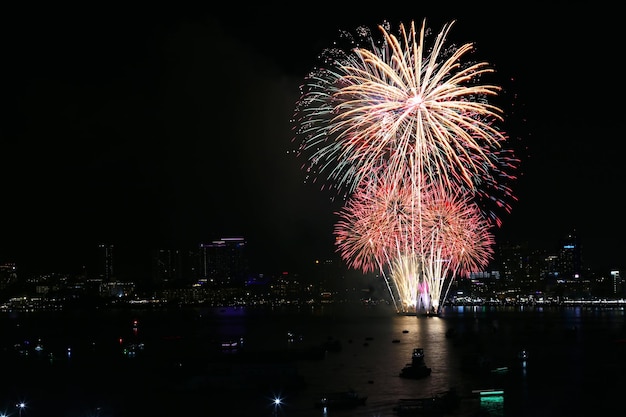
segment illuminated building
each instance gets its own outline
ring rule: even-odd
[[[114,270],[113,245],[107,244],[99,244],[98,248],[99,250],[98,256],[97,271],[98,277],[103,280],[103,282],[107,283],[112,281],[114,276]]]
[[[559,260],[560,278],[566,280],[578,280],[581,278],[582,266],[581,246],[575,231],[567,235],[567,237],[562,241],[559,252]]]
[[[242,237],[229,237],[220,239],[209,243],[201,243],[199,246],[199,269],[200,279],[210,283],[217,284],[224,286],[237,285],[244,285],[248,269],[248,263],[246,249],[246,240]]]
[[[17,269],[16,264],[12,262],[7,262],[9,263],[0,264],[0,290],[1,290],[14,283],[17,281]]]
[[[612,295],[618,296],[620,295],[624,295],[625,289],[623,281],[619,270],[612,270],[610,271],[611,279]]]

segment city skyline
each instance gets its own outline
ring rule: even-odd
[[[224,236],[212,240],[198,243],[192,247],[172,247],[148,248],[141,259],[134,258],[131,262],[123,252],[121,259],[114,244],[96,244],[87,258],[77,259],[73,269],[55,270],[50,267],[36,270],[27,265],[16,264],[14,260],[6,260],[0,265],[15,265],[15,271],[22,279],[53,274],[71,277],[100,278],[105,281],[114,280],[146,282],[159,277],[163,272],[161,268],[174,269],[168,273],[173,273],[185,282],[190,283],[205,276],[207,272],[204,259],[208,248],[237,246],[245,266],[247,276],[251,277],[288,275],[308,277],[322,264],[331,263],[343,269],[351,276],[361,276],[365,279],[376,277],[383,280],[376,271],[365,272],[349,267],[337,253],[332,258],[320,258],[299,270],[289,270],[285,267],[274,270],[259,270],[249,264],[249,260],[254,257],[254,253],[258,248],[251,247],[244,236]],[[576,271],[581,273],[583,279],[606,277],[613,271],[622,271],[618,267],[604,269],[585,261],[585,245],[574,230],[543,247],[531,246],[528,241],[512,242],[504,242],[494,245],[493,260],[482,269],[470,271],[470,275],[503,274],[512,267],[504,265],[513,261],[507,257],[512,254],[518,257],[515,268],[526,268],[519,265],[530,263],[549,263],[558,258],[565,252],[576,253],[577,263]],[[169,265],[157,265],[165,257],[170,258]],[[228,272],[219,276],[229,276]],[[458,275],[455,279],[464,278]]]
[[[221,13],[172,7],[167,10],[89,10],[70,14],[65,10],[16,10],[4,27],[9,75],[5,100],[11,104],[2,133],[3,162],[0,173],[4,194],[0,261],[14,261],[41,269],[72,268],[97,244],[110,241],[122,255],[140,257],[145,248],[186,247],[221,236],[244,235],[251,247],[261,248],[251,263],[257,270],[297,269],[315,260],[336,255],[332,232],[339,204],[318,190],[322,184],[305,184],[300,164],[292,155],[290,120],[303,77],[314,66],[318,54],[336,40],[340,29],[352,31],[358,26],[426,20],[435,31],[452,18],[458,20],[452,33],[454,42],[475,42],[477,58],[491,62],[506,88],[502,97],[508,110],[503,124],[520,148],[521,168],[514,189],[517,199],[496,233],[496,243],[528,241],[536,246],[547,246],[575,228],[584,242],[587,262],[604,270],[623,267],[625,226],[616,199],[624,178],[619,155],[610,145],[619,132],[615,108],[599,105],[618,93],[619,85],[581,89],[579,85],[606,78],[618,40],[615,9],[572,5],[520,3],[515,16],[493,17],[476,4],[456,8],[430,5],[386,11],[319,7],[304,14],[281,16],[270,6]]]

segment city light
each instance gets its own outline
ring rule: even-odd
[[[19,402],[21,403],[16,404],[17,409],[18,407],[18,412],[20,417],[22,416],[22,411],[26,406],[27,405],[23,402]]]
[[[279,395],[275,395],[272,400],[273,410],[273,416],[275,417],[278,415],[278,411],[279,409],[283,404],[283,398]]]

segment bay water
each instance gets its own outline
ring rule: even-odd
[[[396,416],[394,409],[400,399],[426,397],[454,388],[462,399],[461,405],[448,415],[469,416],[587,416],[620,409],[626,386],[626,325],[624,307],[502,306],[448,306],[437,317],[398,315],[389,305],[329,304],[318,306],[288,306],[277,308],[213,307],[126,308],[48,312],[12,312],[0,314],[2,379],[0,385],[0,413],[28,416],[286,416],[300,417],[357,416]],[[350,390],[367,397],[365,404],[344,410],[328,410],[314,407],[321,394]],[[411,361],[412,350],[423,347],[425,364],[433,370],[429,376],[417,379],[400,378],[400,370]],[[480,390],[501,390],[502,395],[480,398]],[[221,343],[232,343],[233,347],[223,348]]]

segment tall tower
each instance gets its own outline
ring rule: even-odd
[[[563,240],[559,250],[559,261],[560,277],[567,280],[577,280],[581,278],[582,266],[582,249],[577,235],[575,231],[574,231],[566,236]]]
[[[610,272],[611,278],[612,296],[623,296],[625,292],[624,289],[624,283],[619,270],[611,270]]]
[[[101,278],[103,282],[111,282],[114,276],[113,259],[113,245],[107,244],[99,244],[98,249],[99,250],[98,257],[98,261],[97,268],[98,278]]]

